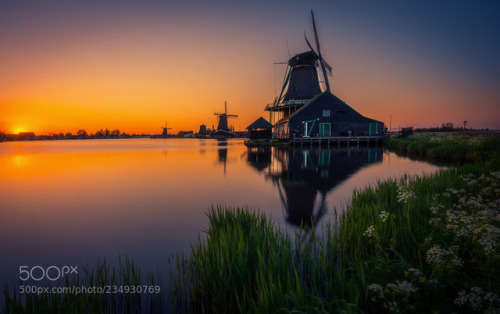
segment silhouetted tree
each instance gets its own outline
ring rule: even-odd
[[[111,137],[119,137],[120,135],[120,131],[117,129],[113,130],[111,133]]]
[[[104,137],[104,131],[105,130],[101,129],[95,133],[95,137],[100,138]]]
[[[452,131],[454,128],[454,124],[450,122],[447,122],[442,124],[441,130],[446,131]]]
[[[65,135],[66,138],[71,138],[72,137],[72,133],[71,132],[67,132]]]
[[[105,137],[108,138],[109,138],[110,134],[110,131],[106,128],[104,132]]]
[[[88,135],[87,134],[86,130],[82,129],[80,129],[79,131],[78,129],[77,135],[82,138],[84,138]]]

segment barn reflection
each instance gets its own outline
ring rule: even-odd
[[[382,161],[383,151],[380,147],[361,148],[357,147],[328,148],[324,147],[298,148],[294,147],[248,147],[247,163],[271,180],[278,189],[284,211],[288,222],[294,225],[303,226],[317,225],[328,209],[326,197],[337,186],[365,166]]]

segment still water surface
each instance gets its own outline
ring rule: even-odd
[[[191,244],[197,241],[208,227],[207,210],[213,205],[246,206],[264,213],[283,229],[291,233],[298,229],[301,220],[311,217],[320,226],[333,219],[334,208],[342,210],[351,197],[353,189],[359,189],[383,179],[407,174],[421,174],[436,171],[437,167],[430,164],[399,157],[380,148],[325,148],[281,149],[273,148],[247,149],[241,140],[155,139],[129,139],[125,140],[92,140],[16,142],[0,143],[0,283],[13,282],[19,275],[19,266],[58,266],[95,264],[98,258],[116,259],[119,255],[131,257],[142,270],[162,268],[173,254],[181,252],[188,253]]]

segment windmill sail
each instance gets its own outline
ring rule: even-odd
[[[322,57],[317,32],[313,11],[311,9],[311,13],[315,38],[318,52],[317,52],[324,76],[326,87],[329,92],[330,90],[330,88],[328,80],[326,68],[325,63]]]

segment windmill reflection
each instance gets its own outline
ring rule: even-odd
[[[219,148],[217,149],[218,153],[218,163],[223,165],[224,169],[224,177],[226,174],[227,156],[228,150],[227,148],[228,144],[227,140],[218,140],[217,145]]]
[[[328,148],[316,147],[310,148],[254,147],[248,149],[247,162],[259,172],[263,172],[266,178],[270,178],[278,189],[284,211],[288,222],[295,225],[311,226],[311,224],[317,225],[328,209],[326,199],[328,193],[345,180],[354,174],[364,166],[381,161],[383,153],[382,148]]]

